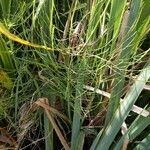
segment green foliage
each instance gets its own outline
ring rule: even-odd
[[[133,110],[133,107],[140,104],[140,98],[145,96],[143,91],[146,83],[149,88],[150,68],[150,48],[142,49],[142,44],[148,33],[150,20],[149,13],[150,0],[133,0],[129,1],[125,0],[66,0],[62,1],[54,0],[12,0],[0,0],[0,82],[3,90],[7,89],[7,96],[9,95],[11,106],[10,111],[4,102],[0,103],[0,114],[6,114],[12,118],[11,124],[16,131],[16,135],[21,132],[20,117],[20,107],[25,104],[32,103],[40,97],[44,97],[48,98],[50,106],[60,111],[69,119],[68,123],[53,115],[56,121],[71,150],[81,150],[88,145],[87,149],[96,150],[102,149],[107,150],[111,148],[118,150],[122,148],[126,139],[131,141],[133,148],[137,149],[142,148],[143,144],[148,145],[148,141],[149,135],[143,138],[143,135],[150,122],[148,115],[149,111],[149,105],[147,101],[143,101],[143,108],[137,108],[144,111]],[[45,142],[45,150],[52,150],[60,146],[52,125],[46,115],[40,110],[35,109],[39,113],[35,113],[36,119],[35,125],[39,126],[37,133],[40,131],[40,135],[35,137],[34,141],[44,136]],[[128,122],[128,130],[122,135],[120,132],[123,122]],[[142,142],[136,145],[133,141],[141,136]],[[93,92],[85,88],[85,85],[92,86]],[[96,92],[97,88],[101,90],[101,95]],[[22,147],[19,141],[18,145]],[[123,98],[123,102],[119,101]],[[134,112],[129,115],[132,110]],[[25,140],[22,139],[21,144]],[[145,116],[142,115],[146,112]]]

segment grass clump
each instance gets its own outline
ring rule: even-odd
[[[13,135],[16,142],[15,146],[19,149],[24,148],[36,149],[40,148],[48,150],[59,149],[69,149],[73,150],[80,149],[101,150],[114,149],[130,149],[130,146],[135,149],[142,146],[141,143],[147,144],[149,136],[145,133],[150,123],[149,116],[149,105],[148,100],[145,100],[143,105],[140,107],[141,96],[144,100],[145,93],[149,92],[150,64],[150,49],[145,42],[148,38],[150,18],[149,17],[149,0],[133,0],[129,1],[125,0],[105,0],[101,1],[97,0],[93,1],[89,0],[65,0],[61,3],[57,0],[26,1],[10,0],[1,0],[0,5],[0,48],[0,68],[3,75],[0,76],[3,91],[7,89],[6,93],[12,105],[9,109],[9,104],[2,101],[1,108],[2,115],[7,110],[7,117],[11,118],[5,125],[14,130]],[[140,136],[141,144],[136,142]],[[3,106],[7,106],[8,110]],[[3,145],[7,144],[3,141]]]

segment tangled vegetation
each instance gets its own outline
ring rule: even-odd
[[[69,150],[127,150],[147,150],[150,146],[150,106],[149,102],[150,96],[150,49],[149,45],[150,13],[150,0],[42,0],[0,0],[0,149],[17,149],[21,150],[32,149],[58,150],[62,149]]]

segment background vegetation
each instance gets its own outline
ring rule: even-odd
[[[2,149],[40,149],[51,150],[55,149],[76,150],[106,150],[110,149],[117,150],[135,149],[147,150],[150,145],[150,130],[149,126],[150,122],[149,112],[150,108],[149,102],[150,96],[150,53],[149,44],[150,2],[149,0],[44,0],[1,0],[0,3],[0,128],[0,143]]]

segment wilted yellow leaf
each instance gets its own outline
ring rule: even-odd
[[[24,45],[31,46],[31,47],[44,49],[53,51],[54,49],[51,48],[46,46],[42,45],[35,44],[20,38],[17,36],[9,32],[9,30],[8,30],[4,27],[2,23],[0,23],[0,35],[2,33],[3,34],[8,38],[12,40],[13,41],[17,42]]]
[[[10,89],[12,88],[13,84],[12,80],[11,79],[8,75],[7,73],[2,70],[0,70],[0,82],[5,88]]]

